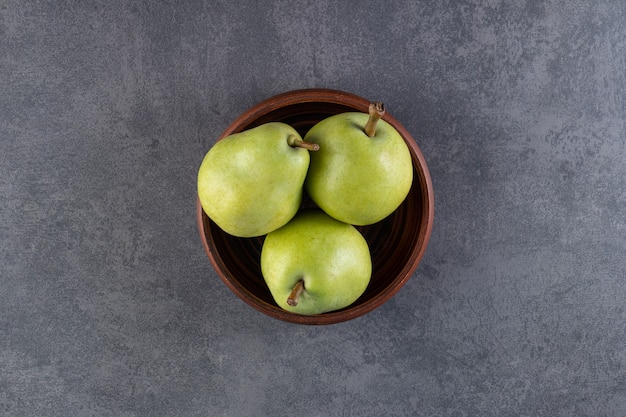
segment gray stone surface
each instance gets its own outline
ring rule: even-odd
[[[204,1],[158,2],[2,0],[0,10],[0,416],[380,416],[626,416],[626,27],[624,0],[467,1]],[[195,222],[195,174],[203,155],[230,121],[254,103],[280,92],[307,87],[337,88],[385,102],[388,110],[412,132],[429,164],[436,194],[436,219],[429,248],[410,282],[387,304],[362,318],[333,326],[305,327],[279,322],[249,308],[226,288],[210,265],[201,246]]]

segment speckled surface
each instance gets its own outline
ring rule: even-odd
[[[626,415],[626,3],[620,0],[354,2],[312,1],[53,2],[5,0],[0,6],[0,370],[0,416],[476,416],[617,417]],[[195,222],[195,175],[203,154],[229,122],[251,105],[280,92],[307,87],[337,88],[382,102],[414,135],[430,167],[436,198],[436,218],[429,248],[411,280],[390,302],[364,317],[329,327],[303,327],[276,321],[249,308],[221,283],[202,249]]]

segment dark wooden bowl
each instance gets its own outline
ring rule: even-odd
[[[276,305],[265,283],[260,270],[260,254],[264,238],[236,238],[224,232],[208,218],[197,200],[197,220],[202,242],[211,263],[224,283],[242,300],[259,311],[279,320],[300,324],[320,325],[338,323],[358,317],[372,311],[390,299],[411,277],[425,252],[431,233],[434,214],[434,198],[430,174],[422,153],[408,131],[387,112],[383,118],[398,130],[410,149],[414,168],[414,181],[407,198],[397,210],[385,219],[373,225],[358,228],[369,243],[373,266],[371,282],[363,295],[353,304],[341,310],[312,316],[304,316],[285,311]],[[350,93],[326,89],[305,89],[283,93],[260,102],[243,113],[222,133],[218,140],[230,135],[270,121],[280,121],[291,125],[304,135],[315,123],[331,115],[348,111],[359,111],[367,113],[370,101]],[[311,205],[310,200],[305,198],[302,205]]]

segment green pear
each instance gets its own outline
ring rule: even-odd
[[[287,225],[268,234],[263,243],[260,260],[262,275],[276,303],[285,310],[304,315],[312,315],[337,310],[348,306],[355,302],[365,291],[371,278],[372,264],[368,244],[359,231],[353,226],[332,218],[317,208],[302,209]]]
[[[368,225],[380,221],[395,211],[407,196],[412,184],[413,170],[411,155],[407,145],[397,130],[381,118],[384,114],[383,103],[371,103],[369,114],[358,112],[347,112],[334,115],[322,120],[313,126],[304,137],[304,141],[320,145],[320,150],[311,156],[310,166],[305,183],[305,189],[316,205],[334,218],[353,225]]]
[[[318,146],[305,143],[297,131],[286,123],[270,122],[226,137],[216,143],[206,154],[198,170],[197,187],[199,200],[204,211],[222,230],[236,237],[254,237],[264,235],[286,224],[298,212],[303,193],[303,185],[310,161],[309,150],[315,150]]]

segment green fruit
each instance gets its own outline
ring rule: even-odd
[[[254,237],[266,234],[286,224],[296,213],[300,205],[303,193],[303,185],[310,161],[309,153],[298,132],[286,123],[270,122],[242,132],[233,134],[217,142],[206,154],[199,168],[197,182],[198,197],[205,213],[225,232],[238,237]]]
[[[263,277],[276,303],[285,310],[304,315],[312,315],[337,310],[348,306],[355,302],[365,291],[371,278],[372,264],[368,245],[365,239],[355,227],[332,218],[320,210],[315,208],[300,211],[288,224],[266,236],[262,247],[260,263]]]
[[[305,189],[315,203],[329,215],[341,221],[355,225],[367,225],[375,223],[390,215],[405,199],[412,185],[413,175],[412,159],[408,147],[399,133],[393,126],[380,118],[384,112],[381,103],[375,103],[370,108],[370,114],[351,112],[334,115],[322,120],[312,127],[303,140],[320,145],[320,150],[311,156],[311,161],[305,184]]]

